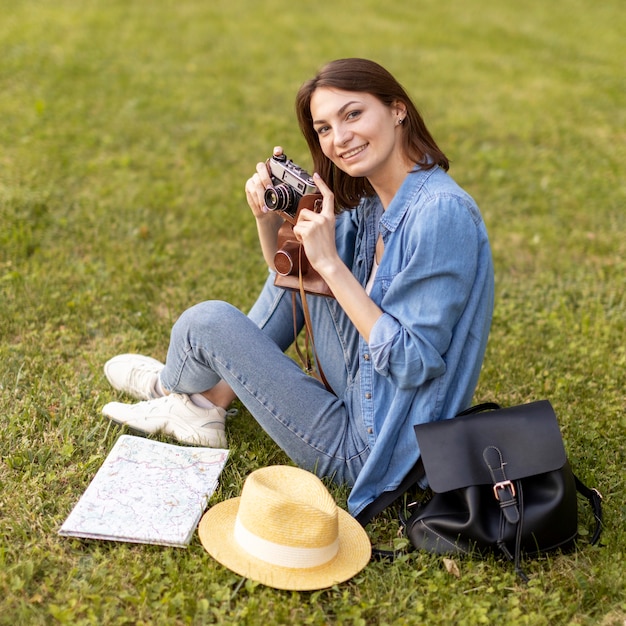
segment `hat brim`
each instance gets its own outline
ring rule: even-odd
[[[211,556],[223,565],[238,574],[277,589],[305,591],[323,589],[350,579],[366,566],[371,556],[371,546],[369,538],[363,527],[346,511],[338,508],[338,527],[339,547],[337,555],[326,564],[313,568],[302,569],[277,566],[252,556],[240,548],[234,537],[234,529],[240,498],[236,497],[214,505],[203,516],[197,529],[202,545]]]

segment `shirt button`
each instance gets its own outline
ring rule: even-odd
[[[371,427],[370,426],[367,430],[368,434],[372,434],[373,432],[373,428]]]
[[[369,361],[370,359],[370,355],[367,353],[365,353],[363,357],[365,361]]]
[[[368,392],[366,393],[365,394],[365,398],[369,400],[370,398],[371,400],[372,394]]]

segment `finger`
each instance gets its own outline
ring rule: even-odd
[[[255,174],[246,182],[245,189],[246,195],[248,202],[252,209],[257,211],[266,212],[265,202],[264,199],[265,187],[262,182],[260,174]]]
[[[309,221],[315,221],[319,218],[319,214],[309,209],[302,209],[298,212],[297,223],[301,223]]]
[[[246,192],[252,195],[261,196],[264,194],[265,187],[262,182],[261,178],[259,174],[255,174],[247,181],[245,186]]]
[[[266,189],[272,185],[272,183],[267,163],[265,162],[258,163],[256,168],[257,172],[260,182],[264,189]]]
[[[258,203],[260,197],[259,192],[259,187],[257,183],[253,179],[249,179],[245,187],[246,196],[250,199],[254,200],[255,204],[259,204]]]
[[[316,185],[322,194],[324,195],[327,193],[332,193],[332,192],[318,173],[314,173],[313,176]]]
[[[334,213],[334,194],[330,188],[326,184],[320,176],[320,175],[314,172],[313,177],[316,185],[318,189],[322,195],[324,199],[322,207],[321,213],[324,214]]]

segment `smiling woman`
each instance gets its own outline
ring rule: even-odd
[[[296,107],[300,127],[313,157],[314,167],[324,180],[332,183],[338,204],[342,208],[356,206],[363,194],[372,192],[371,183],[366,174],[348,173],[327,154],[325,138],[332,129],[326,120],[317,116],[332,115],[332,111],[316,111],[315,107],[321,104],[320,92],[325,91],[327,99],[332,92],[337,98],[335,116],[345,115],[347,122],[356,122],[364,113],[372,121],[370,113],[376,110],[382,115],[388,116],[394,125],[403,126],[393,134],[403,148],[393,155],[401,157],[400,170],[405,172],[417,163],[421,169],[429,169],[437,165],[447,172],[449,165],[448,159],[438,146],[426,126],[420,114],[405,90],[385,68],[366,59],[350,58],[333,61],[323,68],[316,77],[304,83],[297,96]],[[337,124],[336,118],[334,127],[341,132]]]
[[[293,230],[311,265],[329,285],[335,297],[312,296],[307,299],[318,359],[327,377],[327,387],[304,372],[284,353],[304,324],[304,302],[274,285],[273,270],[248,317],[226,302],[207,301],[186,310],[173,327],[166,364],[136,354],[112,358],[104,369],[113,386],[143,400],[138,404],[108,403],[103,413],[111,419],[147,433],[163,430],[184,441],[205,445],[225,445],[224,417],[229,404],[237,397],[272,438],[297,465],[352,488],[347,505],[354,516],[385,491],[394,491],[421,455],[413,431],[415,424],[449,418],[469,405],[477,382],[491,323],[494,284],[490,248],[485,226],[475,202],[446,174],[448,163],[407,94],[389,73],[374,62],[362,59],[345,59],[329,63],[316,78],[304,84],[297,95],[298,118],[316,164],[315,183],[323,198],[321,210],[300,209]],[[256,173],[246,182],[246,196],[256,222],[265,259],[273,259],[282,216],[265,206],[265,190],[273,184],[266,163],[258,163]]]
[[[406,174],[415,165],[401,147],[402,125],[407,114],[406,105],[400,101],[395,101],[389,107],[369,93],[355,94],[353,92],[324,87],[320,87],[311,96],[310,107],[314,127],[318,135],[320,148],[326,157],[338,168],[353,178],[366,178],[369,182],[386,208],[402,183]]]

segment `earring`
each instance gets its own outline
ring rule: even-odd
[[[399,118],[397,121],[397,125],[402,125],[404,120],[404,118]]]

